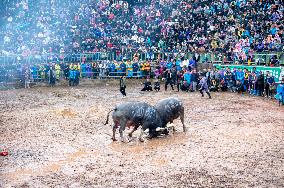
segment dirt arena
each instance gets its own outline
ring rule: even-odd
[[[140,92],[141,86],[128,86],[126,90],[129,96],[123,99],[118,90],[118,86],[101,84],[75,87],[39,87],[27,89],[0,91],[0,149],[8,149],[9,155],[4,157],[0,155],[0,187],[118,187],[284,187],[284,107],[279,107],[275,101],[257,97],[246,96],[230,93],[212,93],[213,99],[201,98],[199,93],[178,93],[174,91],[144,93]],[[154,104],[159,100],[170,96],[179,96],[183,101],[186,109],[185,114],[185,121],[188,129],[186,133],[182,132],[181,122],[177,119],[174,123],[177,129],[176,134],[150,140],[143,143],[138,141],[137,137],[140,131],[136,132],[134,140],[128,143],[112,142],[111,137],[112,130],[110,125],[102,125],[105,121],[107,112],[119,103],[127,101],[144,101]]]

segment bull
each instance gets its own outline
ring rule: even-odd
[[[158,128],[159,131],[163,131],[163,128],[166,132],[168,122],[169,123],[173,123],[173,120],[178,118],[179,116],[180,118],[183,126],[183,130],[185,133],[186,129],[184,122],[184,107],[182,102],[180,99],[172,97],[164,99],[163,99],[157,102],[155,106],[154,107],[162,118],[161,117],[162,123],[162,128]],[[175,132],[174,126],[173,129]]]
[[[144,131],[148,129],[149,131],[149,137],[153,137],[157,136],[157,132],[156,130],[157,128],[162,126],[162,121],[156,109],[152,106],[144,102],[128,102],[118,105],[112,110],[107,114],[107,119],[104,125],[108,124],[109,118],[109,114],[113,111],[112,115],[113,123],[114,123],[113,128],[113,132],[112,141],[116,141],[115,135],[117,127],[118,128],[119,127],[120,138],[124,141],[124,138],[123,133],[126,127],[134,127],[130,133],[127,136],[132,137],[133,132],[137,130],[139,126],[142,126],[141,131],[139,138],[140,141],[143,141],[142,138]]]

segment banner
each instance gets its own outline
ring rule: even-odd
[[[231,70],[238,69],[245,69],[245,68],[249,71],[250,71],[255,67],[257,71],[261,71],[265,75],[268,70],[275,78],[275,80],[277,83],[280,79],[280,82],[283,76],[284,78],[284,66],[283,68],[279,67],[274,67],[258,66],[254,66],[238,65],[229,65],[213,64],[213,66],[220,69],[221,68],[230,68]]]

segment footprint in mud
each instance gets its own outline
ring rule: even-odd
[[[65,109],[54,110],[53,112],[58,115],[60,115],[64,117],[75,117],[78,113],[69,108],[63,108]]]
[[[23,180],[27,179],[31,176],[43,176],[48,174],[55,173],[61,170],[62,166],[66,165],[70,165],[74,163],[76,160],[88,157],[89,156],[95,156],[99,154],[98,150],[92,149],[81,148],[77,151],[72,153],[66,154],[66,158],[62,160],[51,162],[45,165],[36,167],[34,168],[19,168],[11,172],[6,173],[2,174],[5,179],[9,179],[17,181],[18,180]]]

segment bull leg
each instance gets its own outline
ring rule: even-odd
[[[142,127],[141,130],[139,137],[139,141],[142,142],[144,142],[144,139],[142,137],[144,133],[144,131]]]
[[[133,132],[137,130],[138,126],[135,126],[128,135],[130,137],[132,137]]]
[[[186,128],[184,122],[184,107],[182,107],[180,113],[180,118],[183,125],[183,132],[186,132]]]
[[[123,131],[122,125],[119,129],[120,137],[121,141],[124,142],[125,142],[123,134],[124,129]]]
[[[123,133],[125,129],[127,124],[127,120],[123,118],[123,120],[122,118],[119,122],[120,128],[119,129],[120,137],[121,141],[125,142],[125,139]]]
[[[128,127],[134,126],[134,128],[129,132],[128,136],[131,137],[132,137],[133,132],[136,131],[139,126],[139,124],[138,124],[133,121],[128,121],[127,123]]]
[[[174,134],[176,131],[175,126],[171,126],[171,127],[173,131]],[[173,120],[172,120],[168,123],[173,124]]]
[[[115,137],[115,135],[117,127],[115,124],[113,127],[113,135],[112,139],[113,141],[117,141]]]

